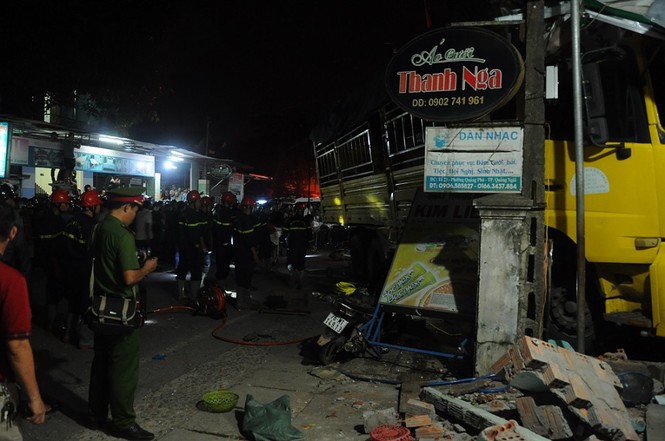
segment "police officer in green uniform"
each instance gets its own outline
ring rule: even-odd
[[[153,434],[143,429],[135,422],[134,397],[138,385],[139,355],[139,333],[136,329],[128,335],[108,335],[96,332],[94,338],[94,357],[92,365],[89,392],[89,404],[93,419],[91,424],[94,428],[106,423],[109,408],[111,412],[111,421],[109,432],[112,436],[132,440],[150,440],[154,438]],[[143,202],[140,188],[118,188],[108,192],[107,204],[110,212],[99,225],[94,235],[94,293],[134,298],[138,289],[137,283],[157,268],[157,258],[148,259],[141,268],[137,258],[134,236],[129,228]]]

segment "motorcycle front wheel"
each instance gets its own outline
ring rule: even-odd
[[[345,343],[345,336],[338,336],[332,340],[321,347],[319,354],[319,360],[322,365],[326,365],[330,364],[334,362],[337,356],[342,350]]]

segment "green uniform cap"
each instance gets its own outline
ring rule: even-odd
[[[134,203],[139,205],[143,204],[144,199],[142,195],[143,189],[139,187],[124,187],[110,190],[107,192],[108,200],[114,202]]]

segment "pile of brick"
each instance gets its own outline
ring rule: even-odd
[[[408,428],[414,431],[416,439],[435,439],[444,435],[444,429],[442,423],[435,421],[436,413],[434,406],[429,403],[414,399],[409,399],[406,404],[405,413],[404,425]]]
[[[371,433],[373,429],[386,425],[403,427],[409,430],[413,440],[418,441],[471,441],[475,438],[468,433],[464,427],[439,418],[436,413],[436,409],[432,404],[416,399],[408,399],[404,407],[403,418],[400,419],[395,409],[387,409],[376,411],[367,411],[363,413],[365,433]]]
[[[538,434],[553,440],[571,438],[572,432],[569,421],[573,418],[581,422],[595,434],[612,441],[638,441],[639,437],[633,427],[628,413],[620,395],[622,384],[610,366],[604,361],[553,345],[535,338],[524,337],[494,364],[494,370],[499,377],[522,391],[533,392],[535,396],[525,396],[516,400],[516,404],[523,426]],[[549,399],[560,405],[540,404],[537,399]]]

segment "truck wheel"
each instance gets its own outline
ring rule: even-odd
[[[327,365],[333,363],[340,352],[341,352],[345,342],[345,336],[339,336],[332,340],[320,348],[319,359],[322,365]]]
[[[575,292],[569,293],[565,287],[555,286],[551,291],[549,323],[547,329],[547,337],[556,340],[564,340],[571,344],[576,349],[578,342],[577,327],[577,304]],[[585,350],[589,351],[596,338],[592,316],[588,305],[585,305]]]
[[[577,321],[576,275],[576,246],[574,242],[557,230],[549,230],[549,235],[551,239],[552,255],[550,298],[548,300],[548,309],[547,325],[545,329],[547,339],[564,340],[571,344],[574,348],[578,348]],[[585,311],[585,351],[589,350],[595,342],[596,336],[589,300],[593,297],[591,283],[587,283]],[[591,275],[587,272],[587,281],[591,281]]]

